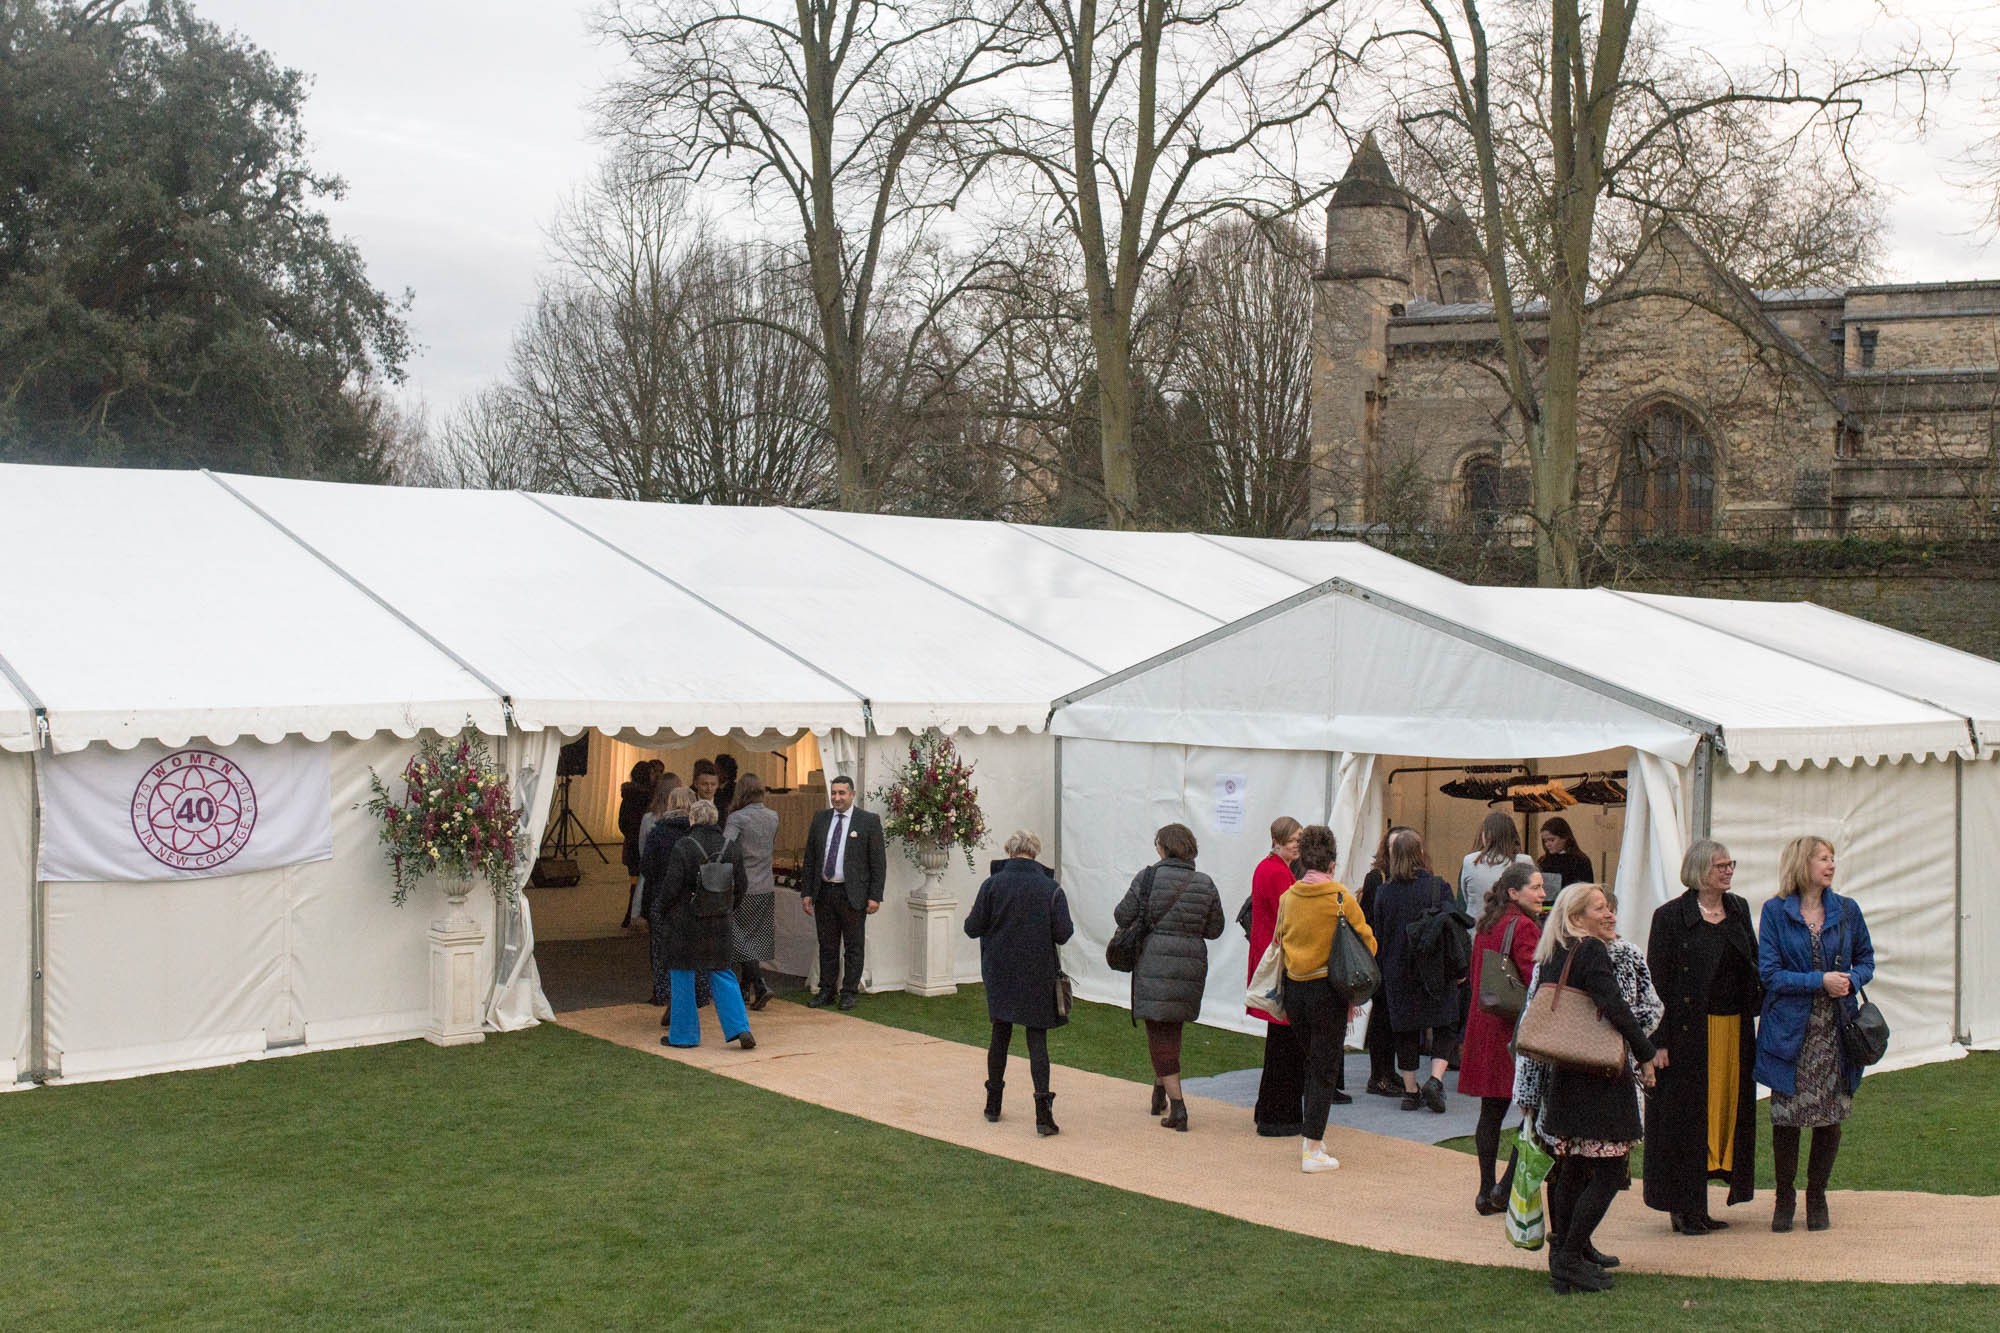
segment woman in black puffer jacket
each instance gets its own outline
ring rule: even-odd
[[[1198,1019],[1207,972],[1207,941],[1220,937],[1226,924],[1219,893],[1211,879],[1193,867],[1198,848],[1192,830],[1177,822],[1163,827],[1156,833],[1155,846],[1159,861],[1138,874],[1114,912],[1114,923],[1121,929],[1144,914],[1150,926],[1133,975],[1133,1018],[1146,1024],[1149,1055],[1156,1076],[1150,1114],[1161,1115],[1161,1126],[1186,1132],[1189,1124],[1180,1084],[1180,1055],[1183,1024]]]

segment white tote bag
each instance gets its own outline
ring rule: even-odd
[[[1264,1012],[1281,1021],[1286,1017],[1282,1001],[1283,955],[1280,942],[1274,937],[1251,975],[1246,994],[1246,1005]]]

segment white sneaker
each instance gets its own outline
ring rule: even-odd
[[[1301,1158],[1301,1171],[1307,1173],[1313,1173],[1337,1170],[1340,1164],[1337,1158],[1322,1149],[1318,1150],[1302,1147]]]

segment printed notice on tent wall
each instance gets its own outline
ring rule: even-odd
[[[1218,832],[1241,832],[1244,827],[1245,799],[1247,788],[1247,777],[1239,774],[1224,774],[1216,776],[1214,791],[1214,826]]]
[[[332,858],[329,762],[325,745],[290,739],[275,745],[256,743],[172,749],[148,742],[126,752],[98,747],[52,758],[47,767],[39,877],[47,881],[160,881],[216,877]]]

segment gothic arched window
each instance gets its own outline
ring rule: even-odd
[[[1634,536],[1705,534],[1712,528],[1715,484],[1714,453],[1704,431],[1690,415],[1674,406],[1662,404],[1651,408],[1625,428],[1620,465],[1620,499],[1628,529]]]
[[[1471,521],[1483,528],[1490,528],[1499,520],[1502,504],[1502,475],[1498,460],[1492,456],[1481,454],[1466,460],[1461,470],[1463,512]]]

